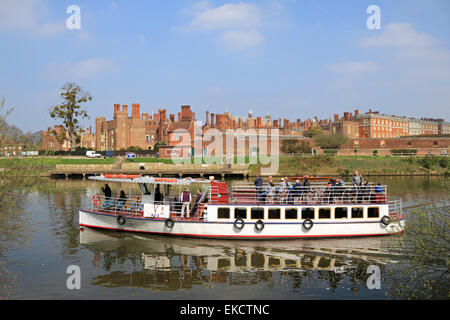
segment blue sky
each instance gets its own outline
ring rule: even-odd
[[[227,108],[234,115],[246,115],[249,109],[262,116],[269,113],[276,118],[303,119],[315,117],[325,118],[358,108],[362,113],[371,108],[383,113],[419,117],[439,117],[450,121],[450,2],[446,0],[423,1],[305,0],[218,1],[187,0],[183,1],[57,0],[0,0],[0,96],[6,97],[6,106],[16,108],[8,121],[27,131],[37,131],[57,124],[48,115],[49,108],[59,103],[59,89],[67,82],[75,82],[94,96],[93,101],[85,105],[91,118],[82,124],[94,126],[96,116],[104,116],[111,120],[114,103],[126,104],[141,103],[141,112],[151,112],[163,107],[176,114],[181,105],[190,104],[199,119],[203,119],[206,110],[220,114]],[[78,5],[81,11],[81,30],[69,30],[66,25],[68,5]],[[371,5],[379,5],[381,14],[381,30],[369,30],[365,23],[370,16],[365,10]]]

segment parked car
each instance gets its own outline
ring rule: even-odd
[[[114,151],[105,151],[104,154],[104,158],[111,158],[115,156],[115,155]]]
[[[127,152],[125,155],[127,159],[134,158],[136,158],[136,154],[132,152]]]
[[[94,151],[86,151],[86,157],[91,158],[100,158],[101,156],[102,155]]]

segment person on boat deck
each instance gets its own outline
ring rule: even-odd
[[[202,197],[202,193],[200,189],[198,189],[197,192],[196,198],[195,200],[194,207],[193,211],[195,215],[195,212],[197,212],[198,206],[200,203],[200,201]]]
[[[125,204],[127,200],[127,198],[124,191],[122,189],[120,192],[120,196],[118,200],[118,202],[122,203],[122,206],[125,205]]]
[[[263,201],[272,200],[275,195],[276,189],[275,185],[273,182],[273,180],[269,180],[264,192],[261,195],[262,202]]]
[[[185,218],[184,217],[185,212],[187,212],[186,217],[188,218],[190,217],[190,213],[189,208],[191,200],[191,193],[190,195],[189,189],[185,189],[183,193],[180,196],[180,201],[182,202],[181,217],[181,218]]]
[[[159,202],[163,201],[163,195],[161,194],[159,185],[156,187],[154,199],[155,202]]]
[[[261,176],[258,176],[255,180],[254,182],[256,190],[256,194],[258,199],[261,198],[263,182],[263,180]]]
[[[111,197],[111,193],[112,195],[110,187],[109,188],[108,184],[105,184],[105,186],[101,188],[103,193],[104,193],[105,199],[110,199]]]
[[[352,185],[355,186],[361,186],[363,184],[364,180],[363,176],[360,174],[359,174],[358,170],[355,170],[354,175],[352,177]]]

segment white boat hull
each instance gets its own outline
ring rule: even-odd
[[[371,221],[353,221],[345,219],[339,221],[327,222],[315,221],[311,230],[306,230],[302,225],[302,221],[288,222],[265,222],[263,230],[259,231],[256,228],[255,221],[247,221],[242,229],[237,229],[232,222],[210,221],[175,220],[172,228],[167,227],[164,219],[160,219],[137,217],[127,217],[123,225],[118,224],[116,215],[101,213],[85,210],[80,210],[79,215],[79,226],[131,232],[168,235],[207,238],[234,239],[259,239],[263,240],[274,239],[311,238],[344,237],[354,237],[377,236],[399,233],[404,230],[404,220],[392,222],[386,226],[379,219]]]

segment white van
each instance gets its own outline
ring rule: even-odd
[[[94,151],[86,151],[86,157],[91,158],[100,158],[101,156],[101,154],[97,153]]]

